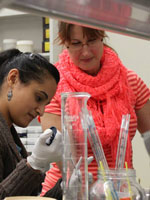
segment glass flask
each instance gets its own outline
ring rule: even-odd
[[[63,200],[88,200],[88,173],[87,150],[87,130],[86,126],[84,122],[87,108],[87,101],[91,94],[80,92],[71,92],[69,93],[61,93],[61,104],[62,124],[61,122],[62,127],[63,141],[64,146],[63,159]]]
[[[126,169],[113,169],[104,172],[100,171],[98,173],[98,179],[93,185],[90,189],[90,200],[106,200],[104,199],[111,200],[145,200],[146,197],[143,189],[136,180],[136,173],[134,169],[128,169],[126,172]]]

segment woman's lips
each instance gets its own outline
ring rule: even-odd
[[[81,59],[82,62],[89,62],[93,59],[91,58],[87,58],[85,59]]]

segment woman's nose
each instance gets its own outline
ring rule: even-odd
[[[84,44],[82,48],[82,55],[84,55],[84,56],[89,54],[90,49],[88,45],[86,44]]]
[[[43,116],[45,108],[45,105],[41,105],[37,107],[36,112],[37,112],[39,116]]]

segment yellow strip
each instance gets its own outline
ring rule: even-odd
[[[128,177],[127,175],[127,180],[129,192],[131,199],[132,200],[132,192],[130,182]],[[128,166],[126,161],[125,164],[126,170],[128,173]]]
[[[104,167],[101,161],[100,162],[100,168],[102,172],[102,177],[103,175],[104,182],[106,182],[106,176],[105,172]],[[108,187],[108,190],[106,190],[106,199],[109,200],[113,200],[110,189]]]

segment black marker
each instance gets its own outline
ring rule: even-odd
[[[51,127],[50,129],[53,131],[52,136],[50,138],[46,139],[46,144],[49,146],[53,141],[57,132],[57,131],[56,127]]]

